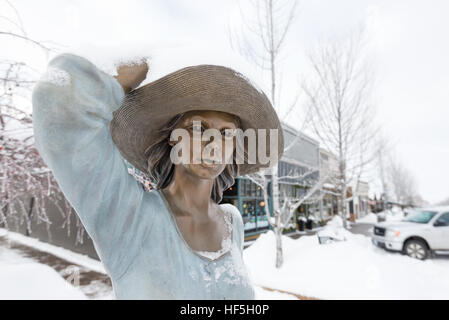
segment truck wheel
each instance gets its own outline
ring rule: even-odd
[[[421,240],[414,239],[406,242],[404,249],[405,253],[409,256],[420,260],[425,260],[429,255],[429,251],[427,247],[426,243]]]

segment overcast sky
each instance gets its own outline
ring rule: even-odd
[[[449,171],[446,167],[449,163],[449,41],[447,35],[449,28],[449,2],[442,0],[423,1],[403,0],[388,1],[374,0],[301,0],[297,16],[288,37],[280,68],[282,72],[281,115],[298,89],[298,83],[304,76],[306,51],[320,38],[340,37],[358,24],[365,23],[370,41],[370,53],[377,69],[377,85],[375,95],[378,118],[394,147],[398,158],[415,175],[419,191],[426,200],[433,202],[449,197]],[[11,0],[18,10],[29,36],[37,40],[46,40],[58,43],[59,50],[82,54],[105,70],[112,70],[112,61],[119,57],[145,54],[151,57],[150,73],[146,82],[152,81],[168,73],[188,65],[207,63],[226,65],[246,74],[265,90],[269,84],[268,77],[246,61],[230,46],[228,29],[237,30],[240,25],[237,0],[219,1],[206,0],[188,1],[163,0],[159,1],[137,0],[126,1],[68,0],[63,1],[47,0]],[[30,63],[39,70],[43,70],[47,62],[45,55],[39,50],[19,42],[8,41],[7,47],[2,44],[1,57],[14,57]],[[0,12],[12,14],[0,0]],[[288,122],[295,127],[295,117]]]

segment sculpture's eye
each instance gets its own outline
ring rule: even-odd
[[[203,133],[204,131],[204,129],[202,125],[194,124],[191,128],[192,131],[194,132]]]
[[[225,139],[230,139],[234,137],[235,135],[235,129],[224,129],[223,131],[222,129],[221,135],[222,133],[222,137],[223,135]]]

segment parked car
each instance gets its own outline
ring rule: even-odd
[[[373,228],[372,242],[376,245],[387,250],[399,251],[412,257],[423,260],[434,254],[449,254],[449,207],[441,207],[437,208],[429,208],[415,209],[408,214],[402,221],[390,222],[386,221],[375,224]]]

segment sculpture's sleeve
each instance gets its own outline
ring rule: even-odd
[[[58,55],[50,61],[47,71],[34,87],[32,98],[35,145],[44,161],[51,170],[63,193],[77,213],[87,232],[92,239],[96,249],[106,269],[111,276],[119,277],[124,273],[131,262],[139,241],[144,235],[147,226],[139,215],[144,191],[139,183],[129,173],[125,163],[109,132],[109,124],[112,119],[112,112],[120,107],[124,94],[122,87],[114,77],[103,72],[85,58],[66,53]]]

